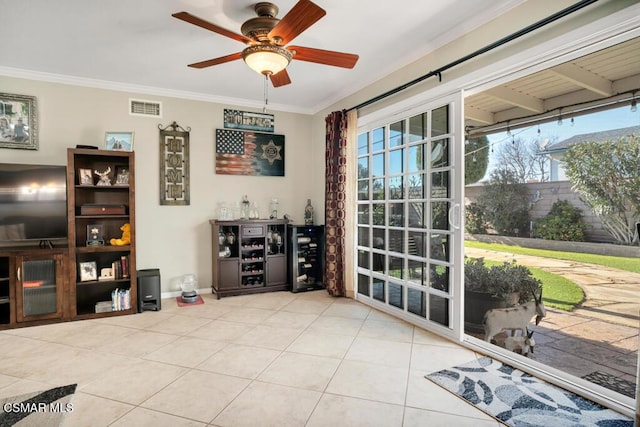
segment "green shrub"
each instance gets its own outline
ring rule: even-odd
[[[519,302],[524,303],[533,299],[533,294],[539,295],[542,289],[542,285],[541,281],[533,277],[530,270],[525,266],[517,264],[513,262],[507,262],[497,265],[487,266],[482,258],[466,258],[464,268],[465,290],[469,291],[485,293],[497,298],[507,301],[512,293],[519,292]]]
[[[574,206],[569,202],[565,200],[558,200],[552,206],[548,214],[544,217],[537,220],[534,229],[534,236],[547,240],[568,241],[585,241],[585,232],[586,226],[583,221],[583,216],[580,209]]]
[[[481,205],[476,203],[471,203],[465,207],[465,232],[472,234],[487,234],[487,227],[486,223],[484,219],[485,212],[485,208]]]
[[[484,218],[498,234],[505,236],[528,236],[530,219],[529,214],[529,198],[526,185],[518,181],[518,176],[511,170],[503,168],[492,171],[489,182],[478,196],[478,203],[486,207]]]

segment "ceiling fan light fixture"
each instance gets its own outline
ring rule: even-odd
[[[243,59],[250,68],[263,75],[269,75],[276,74],[285,69],[292,59],[292,53],[282,47],[271,45],[256,45],[245,48],[242,52]]]

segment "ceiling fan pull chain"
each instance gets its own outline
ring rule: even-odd
[[[263,113],[266,113],[267,111],[268,99],[268,75],[266,74],[263,76],[265,77],[264,84],[264,102]]]

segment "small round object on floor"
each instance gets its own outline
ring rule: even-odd
[[[183,294],[181,298],[184,303],[194,303],[198,301],[198,295],[194,292],[193,291],[193,295],[187,295]]]

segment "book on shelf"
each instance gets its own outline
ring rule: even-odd
[[[120,289],[116,288],[116,289],[112,291],[112,311],[118,311],[127,310],[131,308],[131,304],[130,291],[129,289]]]
[[[128,278],[129,276],[129,256],[127,255],[122,255],[120,260],[122,273],[122,278]]]
[[[120,259],[113,262],[112,265],[114,279],[120,279],[129,278],[130,274],[129,255],[123,255]]]

